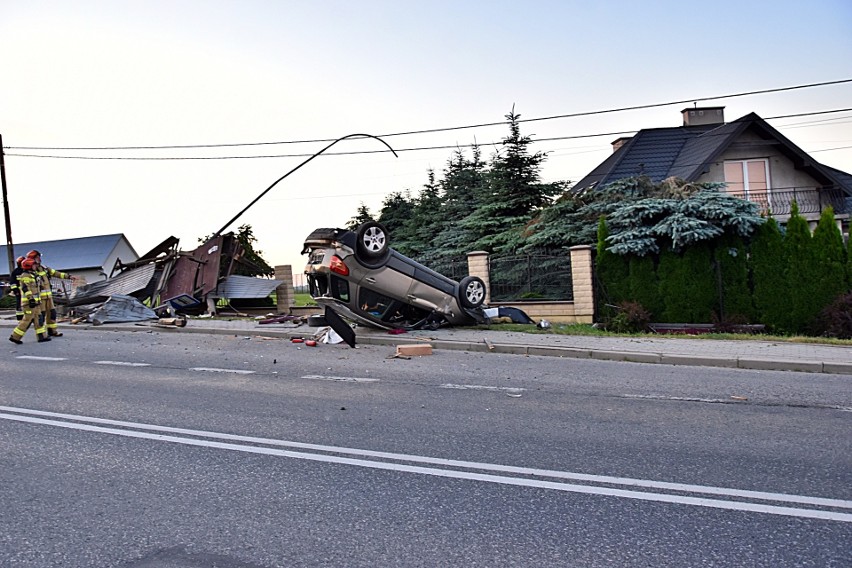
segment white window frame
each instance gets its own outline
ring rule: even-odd
[[[738,164],[742,172],[743,182],[743,192],[745,199],[750,200],[749,198],[753,192],[759,194],[765,194],[768,206],[772,206],[772,186],[771,182],[768,158],[749,158],[751,159],[731,160],[725,160],[723,166],[723,173],[729,164]],[[766,183],[766,190],[754,190],[750,189],[748,174],[748,163],[762,162],[764,166],[764,172]]]

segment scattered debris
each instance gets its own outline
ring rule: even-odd
[[[396,356],[415,356],[432,355],[432,347],[430,344],[424,345],[417,345],[410,344],[406,345],[400,345],[396,347]]]
[[[296,323],[300,325],[304,322],[304,318],[300,316],[288,315],[279,315],[275,316],[266,316],[265,318],[261,318],[258,323],[262,325],[270,324],[289,323]]]
[[[731,395],[730,398],[734,400],[747,401],[748,399],[747,397],[741,396]]]
[[[493,351],[494,349],[494,345],[486,338],[483,340],[489,351]]]
[[[124,263],[119,259],[106,280],[78,286],[68,294],[55,294],[55,300],[58,305],[91,310],[93,306],[106,302],[113,296],[130,296],[151,307],[158,317],[170,317],[179,314],[199,315],[225,308],[233,309],[229,301],[233,299],[266,299],[283,281],[238,275],[238,271],[247,269],[258,273],[260,269],[245,259],[245,251],[234,233],[216,235],[192,251],[180,251],[177,237],[170,237],[134,262]],[[224,306],[217,306],[217,300],[225,300]]]
[[[88,318],[95,326],[107,323],[135,322],[158,319],[156,313],[134,297],[122,295],[113,295],[99,308],[89,315]]]

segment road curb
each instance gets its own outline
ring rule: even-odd
[[[603,349],[493,341],[484,335],[481,340],[418,338],[361,331],[357,337],[357,343],[363,345],[384,345],[388,346],[428,344],[437,350],[448,350],[528,356],[540,356],[608,361],[740,369],[774,371],[784,371],[852,375],[852,362],[825,361],[801,359],[742,357],[733,356],[723,357],[654,351],[639,351]],[[79,330],[114,331],[149,333],[154,331],[169,334],[201,333],[214,335],[249,336],[289,339],[311,337],[317,332],[316,328],[300,328],[272,329],[261,326],[257,328],[232,328],[208,326],[207,322],[201,326],[193,326],[194,321],[190,320],[188,325],[180,328],[149,323],[130,323],[95,326],[91,324],[77,324],[69,327]],[[0,327],[14,327],[16,321],[0,321]]]

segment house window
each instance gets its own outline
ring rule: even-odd
[[[727,191],[734,195],[759,204],[762,210],[768,210],[771,204],[770,194],[769,163],[767,159],[754,159],[756,160],[726,161],[724,166],[725,181],[727,185]]]

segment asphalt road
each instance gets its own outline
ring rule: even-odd
[[[147,568],[317,566],[839,566],[852,566],[852,384],[849,376],[692,367],[444,351],[411,360],[392,358],[391,346],[300,346],[279,339],[69,330],[51,343],[8,347],[0,363],[0,566],[143,567]]]

